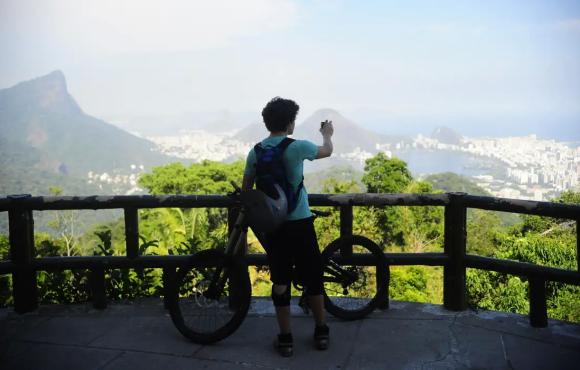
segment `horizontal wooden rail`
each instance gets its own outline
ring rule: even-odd
[[[117,196],[45,197],[0,198],[0,212],[7,211],[16,207],[36,211],[72,209],[87,210],[133,208],[169,208],[173,207],[188,208],[223,208],[231,206],[235,201],[225,195],[180,195],[162,196],[145,195],[141,196]],[[383,194],[363,193],[361,194],[309,194],[309,201],[311,206],[342,206],[346,205],[357,206],[445,206],[450,203],[449,194]],[[580,205],[530,201],[501,198],[465,195],[464,201],[467,208],[474,208],[497,211],[528,214],[577,220],[580,216]]]
[[[464,258],[466,267],[493,271],[505,274],[509,274],[521,276],[534,276],[545,280],[559,282],[574,285],[580,285],[580,273],[577,271],[544,266],[523,262],[499,259],[474,255],[466,255]]]
[[[38,211],[75,209],[86,210],[134,208],[169,208],[173,207],[186,208],[223,208],[234,205],[234,200],[226,195],[175,195],[165,196],[143,195],[141,196],[77,196],[43,197],[0,198],[0,211],[8,211],[16,207],[21,207],[25,209]],[[365,194],[309,194],[309,202],[310,206],[339,206],[344,205],[363,206],[445,206],[449,202],[447,194]]]
[[[131,259],[124,256],[92,256],[70,257],[47,257],[37,258],[26,265],[18,266],[10,261],[0,261],[0,274],[9,274],[19,270],[52,271],[99,268],[110,269],[137,268],[175,268],[183,266],[193,255],[163,255],[161,256],[141,256]],[[443,266],[450,258],[442,253],[384,253],[390,265],[420,265]],[[354,253],[348,257],[336,253],[333,257],[338,263],[362,266],[368,266],[374,263],[374,259],[372,253]],[[255,254],[246,254],[245,261],[249,266],[268,266],[266,254]]]
[[[580,205],[549,202],[542,202],[500,198],[479,196],[465,195],[465,203],[466,207],[486,210],[525,214],[551,217],[558,218],[575,220],[580,217]]]

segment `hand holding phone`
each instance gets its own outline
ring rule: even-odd
[[[319,131],[320,131],[323,136],[332,136],[333,132],[333,128],[332,121],[325,120],[324,122],[321,122],[321,127]]]

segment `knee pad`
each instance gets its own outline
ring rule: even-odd
[[[272,286],[272,292],[271,296],[274,306],[279,307],[285,307],[290,306],[291,294],[291,290],[289,285],[287,285],[286,291],[282,294],[277,294],[274,290],[274,286]]]

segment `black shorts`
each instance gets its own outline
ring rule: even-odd
[[[274,232],[266,235],[266,250],[270,269],[271,281],[277,285],[290,285],[293,279],[293,265],[296,265],[297,272],[300,279],[300,283],[307,287],[307,295],[316,295],[323,294],[324,290],[323,281],[323,267],[321,255],[313,222],[315,218],[311,217],[305,219],[286,221]]]

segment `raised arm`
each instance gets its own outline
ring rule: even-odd
[[[320,159],[330,157],[333,151],[333,144],[331,138],[333,134],[333,130],[332,121],[325,121],[323,126],[320,130],[323,137],[323,145],[318,147],[318,151],[316,155],[315,159]]]

